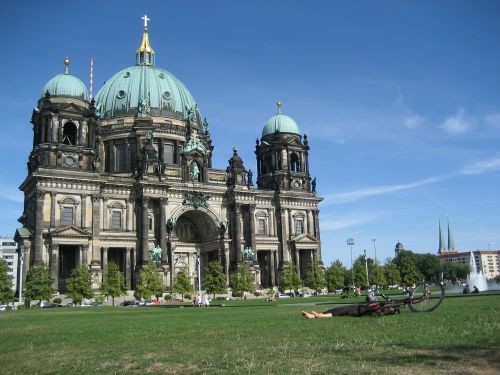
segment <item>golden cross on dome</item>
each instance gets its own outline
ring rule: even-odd
[[[147,29],[147,24],[149,20],[150,22],[150,19],[146,16],[148,15],[144,15],[144,16],[140,18],[144,20],[144,28]]]

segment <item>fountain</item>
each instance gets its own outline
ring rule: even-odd
[[[487,280],[486,279],[481,271],[478,272],[476,268],[475,260],[473,252],[471,252],[470,255],[470,272],[468,276],[467,277],[467,283],[469,286],[471,290],[472,290],[475,285],[477,287],[479,291],[484,291],[488,290]]]

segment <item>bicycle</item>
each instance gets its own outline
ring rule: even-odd
[[[416,286],[408,297],[403,300],[392,300],[387,295],[379,294],[386,300],[368,303],[368,306],[373,308],[375,314],[384,314],[399,313],[400,310],[408,306],[411,311],[416,312],[429,312],[434,310],[440,306],[444,300],[445,294],[444,288],[440,283],[434,282],[424,282]]]

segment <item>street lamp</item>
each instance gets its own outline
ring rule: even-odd
[[[18,300],[18,304],[21,305],[22,304],[23,278],[23,269],[24,257],[25,247],[22,245],[20,245],[19,250],[19,260],[20,264],[19,277],[19,283],[18,288],[19,286]]]
[[[354,244],[354,239],[352,238],[348,238],[347,240],[347,244],[350,248],[351,258],[351,272],[352,286],[353,292],[355,288],[354,283],[353,265],[352,252],[352,248]]]
[[[374,256],[375,264],[377,264],[377,260],[376,247],[376,239],[372,239],[373,243],[374,251]]]
[[[201,267],[200,262],[201,264],[200,253],[200,249],[198,249],[197,252],[197,266],[198,284],[198,295],[201,296]]]
[[[364,251],[365,262],[365,266],[366,276],[367,287],[369,287],[369,281],[368,268],[367,261],[366,248]]]

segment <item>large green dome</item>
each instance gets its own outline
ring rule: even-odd
[[[87,89],[82,81],[76,77],[66,72],[66,73],[57,75],[50,80],[46,83],[42,90],[41,97],[47,96],[47,91],[50,96],[63,96],[79,98],[84,100],[88,99]]]
[[[279,112],[270,118],[266,123],[263,129],[262,133],[262,137],[270,134],[279,133],[290,133],[300,135],[300,130],[296,122],[290,117]]]
[[[108,118],[126,115],[134,115],[138,113],[141,100],[147,99],[150,115],[161,115],[184,118],[188,115],[188,111],[196,106],[196,102],[188,90],[178,79],[166,70],[150,65],[137,65],[121,70],[105,83],[96,96],[96,107],[101,118]]]

